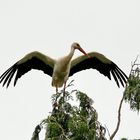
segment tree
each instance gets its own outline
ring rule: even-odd
[[[140,107],[140,66],[139,68],[140,64],[138,64],[136,63],[138,58],[138,56],[135,61],[132,64],[130,73],[127,84],[125,88],[125,90],[123,94],[122,99],[121,99],[118,111],[118,118],[117,125],[115,130],[110,137],[110,140],[114,140],[113,139],[117,132],[118,132],[121,120],[121,110],[124,99],[126,103],[127,102],[128,102],[130,106],[130,109],[134,111],[138,111],[139,113]],[[122,140],[125,139],[123,140],[127,140],[126,138],[122,138]]]
[[[106,140],[105,136],[106,130],[101,124],[98,120],[98,115],[96,111],[92,105],[93,104],[93,100],[86,95],[86,94],[79,91],[74,90],[76,91],[69,92],[62,90],[61,92],[53,95],[52,98],[53,109],[50,116],[47,117],[47,119],[43,120],[36,128],[33,134],[32,140],[39,140],[39,136],[38,135],[42,126],[42,125],[46,125],[46,129],[45,140],[80,140],[78,139],[85,140]],[[69,102],[73,100],[73,98],[72,94],[76,94],[76,99],[79,104],[80,105],[74,106]],[[67,86],[69,86],[73,83],[71,83]]]
[[[130,109],[134,111],[138,111],[139,113],[140,107],[140,64],[135,63],[137,62],[137,57],[136,59],[132,65],[130,75],[128,81],[128,83],[125,90],[124,95],[124,97],[125,95],[124,100],[130,104]]]

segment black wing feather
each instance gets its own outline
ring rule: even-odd
[[[15,73],[16,73],[15,79],[14,82],[14,87],[16,84],[18,79],[23,75],[32,69],[42,70],[44,73],[50,75],[48,76],[52,76],[53,71],[53,67],[46,63],[35,55],[35,56],[32,57],[26,61],[22,63],[20,62],[21,60],[16,63],[2,74],[0,77],[0,83],[4,82],[3,83],[3,85],[4,87],[7,82],[7,87],[8,87]]]
[[[123,79],[122,79],[120,74],[115,68],[114,72],[115,70],[115,73],[117,76],[122,86],[124,86]]]
[[[11,67],[3,73],[0,77],[0,84],[2,82],[5,77],[9,72],[10,70],[11,72],[12,67]]]
[[[102,62],[98,59],[95,57],[91,57],[93,58],[87,58],[73,66],[70,71],[70,76],[71,76],[77,72],[79,72],[79,71],[88,69],[92,68],[97,70],[102,74],[103,74],[109,78],[110,80],[111,78],[110,72],[111,68],[111,67],[106,64]]]
[[[114,70],[111,70],[111,72],[116,83],[119,88],[120,86],[119,85],[118,78]]]
[[[12,68],[5,76],[4,78],[3,87],[5,85],[8,80],[9,82],[9,77],[12,77],[10,76],[14,74],[11,73],[15,73]]]
[[[44,73],[50,75],[48,76],[52,76],[53,70],[53,68],[46,64],[42,61],[39,59],[35,57],[31,57],[33,58],[31,59],[25,63],[18,65],[18,68],[16,76],[14,82],[14,86],[15,86],[18,79],[19,78],[24,74],[31,70],[32,69],[42,70]]]
[[[7,89],[11,81],[13,76],[14,76],[15,72],[16,71],[12,71],[12,73],[11,73],[7,82],[7,87],[6,85]]]
[[[91,68],[98,70],[99,72],[105,76],[107,76],[111,81],[111,73],[118,87],[120,87],[119,81],[124,88],[125,83],[126,83],[128,78],[124,72],[114,63],[103,55],[95,52],[91,53],[89,53],[90,58],[86,56],[83,56],[85,55],[79,57],[72,61],[71,66],[71,68],[69,76],[71,76],[77,72]]]

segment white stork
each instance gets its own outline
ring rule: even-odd
[[[52,86],[56,87],[56,91],[59,87],[65,86],[65,84],[69,77],[78,72],[83,70],[92,68],[97,70],[102,74],[108,77],[111,81],[111,73],[118,87],[120,87],[120,82],[123,87],[124,87],[126,83],[128,78],[124,72],[113,62],[104,56],[104,55],[97,52],[91,52],[87,54],[86,53],[80,46],[78,43],[74,43],[71,45],[71,49],[69,54],[57,60],[51,58],[39,52],[35,51],[28,54],[12,66],[0,76],[0,83],[4,82],[3,83],[3,87],[6,83],[8,87],[15,73],[16,73],[16,75],[14,81],[14,86],[15,86],[18,79],[23,75],[32,69],[36,69],[41,70],[46,74],[52,77]],[[74,54],[75,49],[77,49],[81,51],[84,55],[82,55],[78,57],[73,60],[71,60]]]

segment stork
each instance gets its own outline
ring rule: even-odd
[[[4,86],[8,87],[14,75],[15,75],[14,83],[14,87],[16,84],[18,79],[23,75],[32,69],[42,70],[44,73],[52,77],[52,86],[56,87],[56,91],[57,91],[59,87],[65,86],[66,82],[70,76],[80,71],[92,68],[97,70],[102,74],[107,77],[111,80],[111,75],[112,75],[118,87],[120,87],[120,84],[124,87],[126,83],[128,78],[124,72],[113,62],[106,57],[104,55],[97,52],[93,52],[87,53],[82,49],[78,43],[74,43],[71,45],[71,49],[69,54],[57,60],[54,59],[48,56],[36,51],[32,52],[28,54],[18,61],[1,75],[0,78],[0,83],[4,82],[3,83],[3,87]],[[72,60],[72,58],[76,49],[77,49],[83,53],[85,55],[82,55]]]

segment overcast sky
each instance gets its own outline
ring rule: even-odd
[[[61,0],[57,1],[53,0],[21,0],[23,1],[15,0],[0,0],[0,74],[4,73],[3,72],[29,52],[36,50],[54,58],[60,57],[70,52],[70,45],[75,41],[80,43],[80,44],[86,52],[96,51],[104,54],[114,62],[128,75],[130,71],[132,62],[140,52],[140,0],[119,0],[115,1],[111,0]],[[51,110],[51,95],[55,93],[55,89],[51,87],[51,78],[40,71],[32,70],[21,78],[18,80],[16,87],[13,87],[13,81],[8,89],[0,87],[0,139],[5,140],[29,140],[31,137],[35,127],[42,119],[46,118]],[[118,88],[113,80],[111,81],[93,69],[76,73],[70,80],[74,79],[74,89],[77,89],[87,93],[87,95],[94,100],[94,106],[98,112],[99,118],[98,118],[102,125],[106,125],[111,133],[116,128],[117,114],[118,106],[124,90],[123,88]],[[133,139],[136,138],[140,138],[140,119],[137,113],[130,110],[128,104],[124,103],[122,110],[122,122],[118,133],[115,138],[115,140],[125,137]],[[75,56],[81,55],[81,52],[76,51]]]

